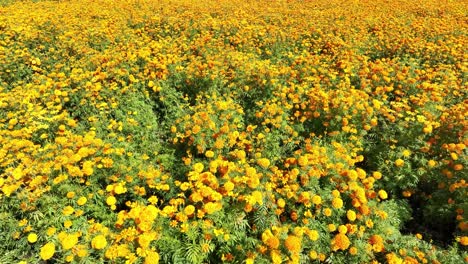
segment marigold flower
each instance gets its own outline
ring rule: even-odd
[[[404,164],[405,163],[404,160],[400,159],[398,159],[395,161],[395,165],[398,167],[402,167]]]
[[[396,254],[392,252],[393,253],[386,254],[386,258],[388,263],[391,264],[403,264],[403,260],[396,255]]]
[[[115,205],[117,200],[116,199],[114,196],[110,196],[106,198],[106,203],[110,206]]]
[[[406,149],[402,152],[402,155],[405,157],[409,157],[411,155],[411,151]]]
[[[340,198],[334,198],[332,201],[332,206],[337,209],[342,208],[343,206],[343,200]]]
[[[208,158],[210,158],[214,157],[214,152],[210,150],[209,150],[205,152],[205,156]]]
[[[201,163],[197,163],[193,165],[193,170],[196,172],[201,173],[203,171],[204,167],[205,166]]]
[[[92,239],[91,244],[92,248],[100,250],[101,249],[105,248],[107,245],[107,241],[104,235],[98,235]]]
[[[73,222],[71,220],[68,220],[64,221],[64,227],[66,228],[70,228],[72,226]]]
[[[373,173],[373,177],[378,180],[379,179],[383,178],[382,177],[382,174],[380,172],[376,171],[374,172]]]
[[[281,198],[277,200],[277,203],[278,207],[283,208],[284,208],[286,203],[284,199]]]
[[[189,205],[185,207],[184,212],[185,214],[189,216],[193,214],[195,211],[195,207],[193,205]]]
[[[277,250],[272,250],[270,254],[271,259],[273,264],[279,264],[283,262],[282,259],[280,252]]]
[[[48,242],[48,243],[41,247],[40,254],[41,259],[43,260],[47,260],[51,259],[55,252],[55,244],[51,242]]]
[[[312,198],[312,202],[316,205],[320,205],[322,202],[322,200],[320,196],[318,195],[314,195]]]
[[[270,236],[267,240],[266,244],[267,244],[269,248],[273,249],[277,249],[278,248],[280,244],[280,240],[275,236]]]
[[[86,205],[87,199],[87,198],[83,196],[81,197],[77,200],[77,204],[80,206],[84,205],[85,203]]]
[[[459,238],[459,243],[464,246],[468,246],[468,236],[463,236]]]
[[[350,170],[347,172],[347,176],[348,176],[350,180],[354,181],[358,179],[358,172],[357,174],[356,170]]]
[[[264,168],[268,168],[270,165],[270,160],[269,160],[266,158],[261,158],[257,160],[257,164]]]
[[[33,233],[30,233],[27,238],[28,242],[30,243],[34,243],[36,242],[38,238],[37,234]]]
[[[378,193],[379,197],[384,200],[388,198],[388,195],[386,191],[384,190],[379,190]]]
[[[323,214],[328,217],[332,215],[332,210],[330,208],[326,208],[323,210]]]
[[[293,235],[289,235],[286,239],[285,242],[285,246],[290,252],[295,253],[299,253],[301,250],[301,239],[298,237]]]
[[[78,235],[77,233],[73,234],[66,234],[65,232],[61,232],[58,236],[61,243],[63,249],[67,250],[73,248],[78,242]]]
[[[338,228],[338,232],[342,234],[346,234],[348,231],[347,227],[344,225],[340,225]]]
[[[436,166],[437,164],[437,162],[436,161],[431,159],[432,160],[427,161],[429,162],[427,163],[430,168],[432,168]]]
[[[348,210],[347,213],[347,217],[349,221],[355,221],[356,219],[356,213],[352,210]]]
[[[350,245],[350,241],[348,237],[345,234],[339,233],[332,239],[331,243],[333,252],[334,251],[341,250],[347,250]]]
[[[147,251],[145,259],[144,264],[158,264],[160,259],[160,255],[156,252],[152,251]]]
[[[62,214],[66,216],[70,215],[74,212],[74,208],[70,206],[67,206],[63,209]]]

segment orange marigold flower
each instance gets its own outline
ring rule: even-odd
[[[277,249],[279,247],[280,243],[279,239],[275,236],[270,236],[267,240],[266,244],[267,244],[269,248],[273,249]]]
[[[459,243],[464,246],[468,246],[468,236],[464,236],[459,238]]]
[[[332,248],[333,251],[342,250],[347,250],[350,245],[350,241],[348,237],[344,234],[339,233],[333,238],[331,242]]]
[[[285,242],[285,246],[290,252],[295,253],[299,253],[301,250],[301,239],[298,237],[293,235],[289,235],[286,239]]]

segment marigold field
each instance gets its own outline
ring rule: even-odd
[[[468,2],[461,0],[353,0],[286,0],[68,0],[56,1],[0,0],[0,263],[240,263],[415,264],[468,264],[467,146],[468,142]]]

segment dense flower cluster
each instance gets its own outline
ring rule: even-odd
[[[466,190],[468,114],[466,44],[466,5],[461,1],[346,1],[148,0],[2,1],[0,5],[0,198],[0,263],[40,263],[47,260],[56,263],[387,263],[460,263],[467,261],[468,233]]]

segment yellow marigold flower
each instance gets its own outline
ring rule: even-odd
[[[261,158],[257,160],[257,164],[264,168],[268,168],[270,165],[270,160],[269,160],[266,158]]]
[[[203,171],[204,167],[205,166],[201,163],[197,163],[193,165],[193,170],[196,172],[201,173]]]
[[[229,181],[225,183],[224,186],[225,191],[229,192],[233,190],[235,186],[233,182]]]
[[[30,243],[34,243],[36,242],[38,238],[37,234],[33,233],[30,233],[27,238],[28,242]]]
[[[281,198],[277,200],[277,203],[278,207],[283,208],[284,208],[286,203],[284,199]]]
[[[85,203],[86,205],[87,199],[87,198],[83,196],[81,197],[77,200],[77,204],[80,206],[84,205]]]
[[[426,134],[428,134],[432,133],[433,129],[432,125],[428,125],[423,128],[423,132]]]
[[[409,157],[411,155],[411,151],[406,149],[402,152],[402,153],[404,157]]]
[[[66,196],[66,197],[70,199],[74,198],[75,194],[75,192],[71,191],[67,193]]]
[[[85,245],[79,245],[77,246],[76,247],[76,253],[78,257],[82,258],[88,255],[88,253],[87,249]]]
[[[341,250],[347,250],[350,245],[350,241],[348,237],[344,234],[339,233],[332,239],[331,243],[333,252],[334,251]]]
[[[104,235],[98,235],[92,239],[91,244],[92,248],[97,249],[102,249],[106,247],[107,245],[107,241]]]
[[[210,158],[214,157],[214,152],[210,150],[209,150],[205,152],[205,156],[208,158]]]
[[[350,247],[349,249],[349,253],[352,255],[357,255],[358,251],[359,250],[355,247]]]
[[[336,198],[340,197],[340,192],[339,191],[335,189],[335,190],[332,191],[332,196]]]
[[[147,251],[145,259],[144,264],[158,264],[160,259],[160,255],[156,252],[152,251]]]
[[[195,211],[195,207],[193,205],[189,205],[185,207],[184,212],[185,214],[189,216],[193,214]]]
[[[106,203],[110,206],[115,205],[116,203],[116,198],[114,196],[110,196],[106,198]]]
[[[332,210],[330,208],[326,208],[323,210],[323,214],[328,217],[332,215]]]
[[[254,191],[248,200],[248,203],[251,205],[255,205],[257,202],[260,205],[264,204],[263,203],[263,196],[261,192],[259,191]]]
[[[382,177],[382,174],[380,172],[376,171],[374,172],[373,173],[373,177],[378,180],[379,179],[383,178]]]
[[[74,212],[74,208],[70,206],[66,206],[63,210],[63,212],[62,210],[63,215],[67,216],[72,214]]]
[[[49,236],[51,236],[55,234],[56,230],[56,229],[55,227],[51,227],[47,229],[46,234]]]
[[[82,171],[84,175],[88,176],[92,175],[94,171],[93,168],[93,162],[91,161],[86,161],[83,163],[83,167]]]
[[[379,197],[384,200],[388,198],[388,195],[386,191],[384,190],[379,190],[378,193]]]
[[[314,260],[318,258],[318,254],[315,250],[311,250],[313,251],[310,251],[309,256],[312,260]]]
[[[405,163],[404,160],[400,159],[398,159],[395,161],[395,165],[398,167],[402,167],[404,164]]]
[[[348,231],[347,227],[344,225],[340,225],[338,228],[338,232],[342,234],[346,234]]]
[[[212,214],[222,209],[222,205],[220,203],[216,202],[209,202],[204,205],[204,209],[207,214]]]
[[[271,259],[273,264],[279,264],[283,262],[282,259],[280,252],[277,250],[272,250],[270,254]]]
[[[396,255],[396,254],[392,252],[392,253],[387,254],[386,257],[388,263],[391,264],[403,264],[403,260]]]
[[[356,170],[350,170],[347,172],[347,176],[348,176],[350,180],[354,181],[358,179],[358,172],[357,174]]]
[[[314,195],[312,198],[312,202],[316,205],[320,205],[322,202],[322,200],[320,196],[318,195]]]
[[[128,191],[127,190],[126,188],[125,188],[123,183],[120,183],[116,185],[113,190],[116,194],[122,194]]]
[[[310,239],[310,240],[315,241],[317,241],[318,240],[320,236],[318,232],[319,231],[313,230],[309,230],[311,231],[307,232],[307,234]]]
[[[77,233],[73,234],[67,234],[63,232],[61,232],[58,236],[61,243],[63,249],[67,250],[73,248],[78,242],[78,235]]]
[[[41,247],[40,254],[41,259],[43,260],[47,260],[51,259],[55,252],[55,244],[51,243],[53,242],[48,242],[48,243]]]
[[[349,221],[355,221],[356,219],[356,213],[352,210],[348,210],[347,213],[347,217]]]
[[[431,159],[432,160],[427,161],[429,162],[427,163],[430,168],[432,168],[436,166],[437,164],[437,162],[436,161]]]
[[[295,253],[299,253],[301,250],[301,239],[298,237],[293,235],[289,235],[286,239],[285,242],[285,246],[290,252]]]
[[[70,228],[72,225],[73,224],[71,220],[68,220],[64,221],[64,227],[66,228]]]
[[[332,201],[332,206],[337,209],[342,208],[343,206],[343,200],[340,198],[334,198]]]

